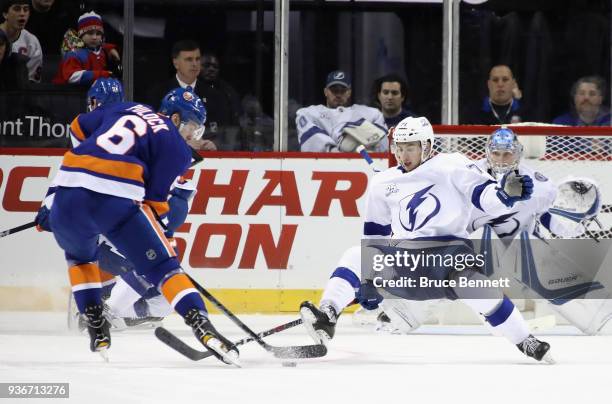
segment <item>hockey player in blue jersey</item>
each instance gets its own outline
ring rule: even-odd
[[[190,166],[192,152],[184,140],[203,135],[205,115],[203,104],[194,94],[183,89],[176,89],[164,96],[159,115],[146,105],[135,103],[120,103],[99,107],[87,114],[79,115],[70,126],[71,132],[80,144],[66,154],[53,183],[57,186],[50,218],[56,240],[64,250],[69,266],[69,274],[75,299],[80,312],[87,317],[92,351],[105,351],[110,345],[109,325],[102,314],[100,274],[97,262],[97,236],[104,235],[132,263],[140,275],[157,288],[191,328],[200,342],[226,363],[237,363],[238,351],[229,341],[219,334],[209,321],[204,302],[179,264],[174,250],[164,235],[155,217],[165,215],[168,210],[168,195],[174,180]]]
[[[98,254],[102,288],[101,293],[105,303],[105,315],[111,322],[114,328],[121,329],[132,326],[154,325],[174,310],[157,290],[136,273],[133,264],[126,260],[106,238],[100,236]],[[170,210],[165,220],[166,224],[165,235],[173,245],[173,232],[183,223],[187,215],[188,202],[193,196],[195,189],[191,181],[178,178],[172,186],[168,202]],[[124,94],[121,82],[113,78],[100,78],[93,83],[87,94],[87,111],[90,112],[103,105],[107,106],[124,101]],[[35,219],[39,230],[52,231],[49,216],[56,188],[50,187],[44,202]],[[69,326],[78,322],[79,329],[85,329],[86,325],[74,303],[72,298],[69,307]],[[71,140],[75,147],[80,144],[80,140],[72,135]]]
[[[494,216],[506,215],[515,203],[529,199],[533,189],[531,177],[509,172],[498,182],[459,153],[430,156],[435,137],[427,118],[405,118],[391,131],[394,151],[399,165],[373,176],[367,193],[363,238],[367,240],[375,239],[388,240],[387,246],[375,245],[347,250],[327,284],[318,307],[308,301],[301,304],[300,313],[306,327],[315,341],[324,343],[333,337],[337,318],[343,309],[355,300],[367,309],[376,309],[383,299],[370,278],[361,278],[370,272],[361,270],[362,254],[391,253],[398,249],[393,246],[411,245],[416,242],[429,243],[430,247],[418,247],[429,254],[440,250],[452,254],[470,252],[467,227],[471,211],[477,209]],[[395,295],[404,298],[420,300],[447,298],[459,299],[475,311],[482,314],[490,324],[529,357],[552,362],[549,351],[550,346],[530,335],[526,323],[511,301],[496,287],[479,288],[443,287],[435,286],[385,289]],[[417,266],[413,272],[401,272],[407,276],[446,281],[464,278],[476,281],[484,280],[485,276],[470,268],[459,270]]]
[[[98,78],[92,85],[87,93],[87,103],[86,108],[89,113],[98,107],[105,106],[124,101],[124,94],[123,87],[120,81],[114,78]],[[51,186],[48,190],[43,204],[39,210],[35,219],[38,231],[52,231],[50,220],[50,210],[53,203],[54,195],[56,190],[56,186]],[[100,272],[103,289],[103,295],[108,295],[115,282],[115,275],[120,274],[113,271],[109,272],[102,270]],[[80,140],[74,136],[74,132],[70,131],[71,135],[71,142],[74,148],[80,144]]]

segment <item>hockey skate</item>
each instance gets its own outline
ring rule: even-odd
[[[239,367],[241,367],[239,360],[239,352],[233,343],[221,335],[214,327],[206,315],[194,308],[189,311],[185,317],[185,323],[192,328],[195,335],[198,340],[220,360],[225,363]]]
[[[335,309],[329,305],[323,305],[319,308],[309,301],[304,301],[300,307],[300,315],[303,321],[304,326],[309,334],[317,344],[327,344],[333,337],[335,333],[335,328],[338,316]]]
[[[90,350],[93,352],[99,352],[102,357],[108,362],[108,358],[105,351],[111,346],[111,339],[109,327],[109,323],[103,315],[103,305],[91,305],[86,307],[84,315],[85,319],[86,319],[87,329],[90,336]]]
[[[163,317],[144,316],[142,317],[122,317],[115,314],[111,308],[104,304],[104,315],[110,324],[113,331],[122,331],[136,329],[153,329],[162,326]]]
[[[526,355],[535,359],[539,361],[543,361],[550,364],[554,364],[555,362],[550,353],[550,346],[547,342],[540,341],[533,336],[534,335],[529,335],[526,339],[517,345],[518,349]]]

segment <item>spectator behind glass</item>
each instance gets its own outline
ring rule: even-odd
[[[354,104],[350,106],[351,94],[351,80],[347,73],[340,71],[332,71],[327,77],[325,87],[323,91],[326,99],[326,105],[314,105],[299,109],[296,114],[296,122],[301,151],[314,152],[354,152],[357,147],[362,144],[372,151],[386,151],[387,147],[385,122],[382,114],[379,110],[363,105]]]
[[[406,108],[404,104],[406,103],[408,88],[406,81],[397,74],[389,74],[379,78],[374,81],[373,89],[374,101],[375,106],[380,109],[384,117],[387,128],[395,127],[404,118],[417,116],[413,112]]]
[[[10,43],[7,36],[4,31],[0,30],[0,92],[15,91],[26,89],[28,85],[28,72],[26,64],[28,60],[24,56],[11,52]]]
[[[521,94],[517,83],[509,66],[505,65],[496,65],[491,68],[487,84],[489,95],[481,102],[477,105],[473,105],[467,117],[461,122],[465,124],[475,124],[492,125],[507,124],[523,122],[526,120],[520,102]]]
[[[153,88],[148,97],[152,106],[159,106],[160,100],[171,90],[178,87],[184,88],[194,93],[201,98],[204,103],[207,110],[207,117],[205,125],[206,129],[202,139],[194,140],[188,140],[190,146],[197,150],[205,150],[212,151],[217,150],[216,140],[216,134],[210,130],[209,123],[209,103],[203,90],[202,80],[198,79],[201,69],[201,54],[199,45],[194,40],[181,40],[174,43],[171,52],[172,62],[176,72],[174,77]]]
[[[119,66],[120,58],[116,45],[104,43],[104,30],[101,16],[92,11],[79,16],[77,38],[70,29],[66,34],[64,40],[68,49],[64,55],[57,73],[53,80],[54,84],[76,84],[89,86],[97,79],[101,77],[109,77],[114,74],[111,70],[115,66]],[[118,76],[118,71],[113,75]]]
[[[610,110],[602,105],[604,98],[604,92],[606,87],[605,80],[598,76],[589,76],[581,78],[574,83],[570,91],[571,99],[571,111],[552,120],[554,124],[573,126],[610,126],[611,121]]]
[[[59,55],[64,34],[66,30],[66,22],[77,20],[78,16],[78,9],[71,0],[54,0],[31,0],[30,17],[28,22],[27,29],[39,39],[41,45],[45,55]]]
[[[29,0],[2,0],[2,13],[4,20],[0,27],[5,33],[12,45],[12,52],[18,53],[28,58],[27,64],[29,80],[35,82],[40,82],[43,59],[43,53],[38,38],[27,30],[25,28],[30,16],[30,4]]]
[[[201,69],[202,89],[203,98],[207,107],[207,130],[216,135],[216,137],[224,150],[235,150],[238,146],[237,142],[238,120],[241,109],[239,96],[233,87],[228,83],[219,77],[220,73],[220,62],[218,57],[213,53],[208,51],[203,53],[201,60],[202,70]]]
[[[263,151],[271,151],[273,147],[274,137],[273,131],[274,127],[274,120],[264,113],[260,103],[258,99],[252,95],[248,95],[243,98],[242,105],[243,113],[239,118],[241,133],[242,149],[256,152]]]

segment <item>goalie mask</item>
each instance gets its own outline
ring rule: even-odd
[[[519,163],[522,156],[523,148],[514,132],[507,128],[503,127],[493,132],[486,145],[486,156],[488,164],[493,174],[497,177],[503,176],[509,171],[517,169]]]
[[[421,147],[421,157],[420,164],[427,160],[431,155],[434,142],[434,133],[431,125],[427,118],[423,117],[408,117],[399,122],[398,125],[390,129],[392,140],[392,150],[398,162],[407,169],[403,162],[397,147],[399,143],[419,142]]]

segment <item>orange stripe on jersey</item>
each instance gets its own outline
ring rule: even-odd
[[[101,269],[99,269],[100,275],[100,279],[102,283],[107,282],[114,279],[115,276],[112,274]]]
[[[193,285],[187,276],[184,274],[179,273],[171,277],[162,285],[161,290],[162,293],[168,302],[172,303],[177,295],[183,291],[190,289],[194,289]]]
[[[162,202],[149,200],[145,200],[144,203],[145,204],[149,206],[153,209],[154,209],[157,214],[161,216],[162,215],[166,214],[169,210],[169,206],[168,202],[164,201]]]
[[[73,287],[78,285],[92,283],[101,283],[101,279],[100,272],[98,265],[93,263],[86,264],[81,264],[69,267],[69,276],[71,284]]]
[[[160,225],[156,217],[153,212],[151,207],[144,203],[141,207],[142,211],[144,212],[152,226],[155,230],[160,239],[163,243],[168,251],[169,256],[173,257],[176,256],[176,252],[166,237],[163,230]]]
[[[108,160],[87,155],[77,155],[70,151],[65,154],[62,164],[64,166],[74,168],[82,168],[102,174],[133,180],[144,183],[143,176],[143,167],[137,164],[120,161]]]
[[[85,135],[83,131],[80,126],[80,124],[78,120],[78,115],[72,122],[70,126],[70,130],[71,130],[75,137],[81,141],[85,140]]]

